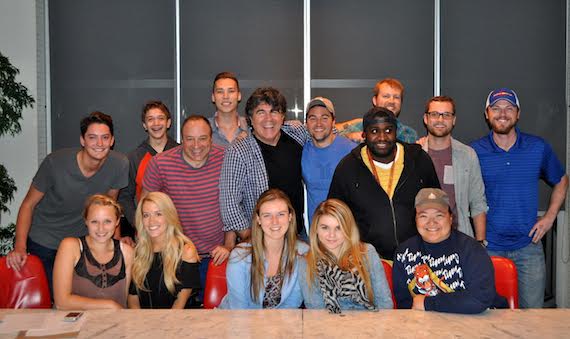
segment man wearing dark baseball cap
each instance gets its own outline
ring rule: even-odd
[[[471,143],[479,157],[489,209],[487,216],[487,237],[489,254],[507,257],[513,260],[517,266],[519,289],[519,304],[521,308],[542,308],[544,299],[545,279],[545,262],[541,239],[550,229],[564,201],[568,187],[568,178],[564,168],[549,144],[540,137],[521,132],[516,125],[520,117],[521,106],[518,96],[512,89],[500,88],[490,92],[485,103],[485,117],[491,129],[488,135]],[[542,179],[553,188],[548,209],[543,217],[537,219],[538,201],[538,187],[537,182]]]
[[[457,313],[479,313],[493,306],[506,306],[506,301],[495,292],[494,272],[491,260],[485,249],[477,241],[452,227],[452,214],[448,196],[442,189],[424,188],[419,191],[415,198],[416,224],[419,235],[414,236],[400,245],[396,251],[393,267],[393,278],[394,294],[398,308]]]
[[[397,120],[393,112],[383,107],[373,107],[363,117],[363,130],[362,135],[365,141],[350,152],[337,166],[331,184],[328,197],[340,199],[350,207],[355,216],[362,240],[372,244],[382,257],[391,259],[398,244],[417,234],[414,222],[414,198],[420,189],[426,187],[440,187],[436,172],[429,155],[422,150],[420,145],[403,143],[396,139]]]

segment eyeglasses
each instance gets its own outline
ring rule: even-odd
[[[441,112],[431,111],[433,112],[428,112],[426,113],[430,118],[437,119],[440,117],[441,117],[446,120],[448,120],[452,119],[455,115],[455,113],[449,112]]]

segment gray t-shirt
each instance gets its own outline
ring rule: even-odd
[[[81,149],[74,148],[58,150],[48,155],[41,164],[32,182],[33,187],[44,193],[44,197],[35,207],[29,236],[31,240],[45,247],[52,249],[57,249],[61,240],[66,237],[78,237],[88,234],[82,215],[86,199],[93,194],[104,194],[111,189],[120,189],[126,186],[128,182],[129,162],[125,155],[111,150],[108,157],[98,172],[87,179],[82,173],[77,162],[77,154]]]

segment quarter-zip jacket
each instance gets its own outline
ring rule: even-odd
[[[417,234],[414,203],[417,192],[423,188],[440,188],[440,186],[434,166],[429,155],[416,144],[401,143],[404,149],[404,168],[395,189],[393,198],[391,200],[362,160],[361,153],[364,143],[354,149],[342,159],[335,171],[329,191],[328,197],[342,200],[351,208],[357,223],[360,233],[361,241],[371,243],[383,258],[391,260],[398,244]]]

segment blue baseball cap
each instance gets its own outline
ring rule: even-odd
[[[505,100],[509,102],[513,105],[518,107],[520,110],[520,103],[517,94],[513,90],[506,88],[501,88],[490,92],[487,98],[486,103],[485,110],[489,107],[494,105],[497,101],[501,100]]]

